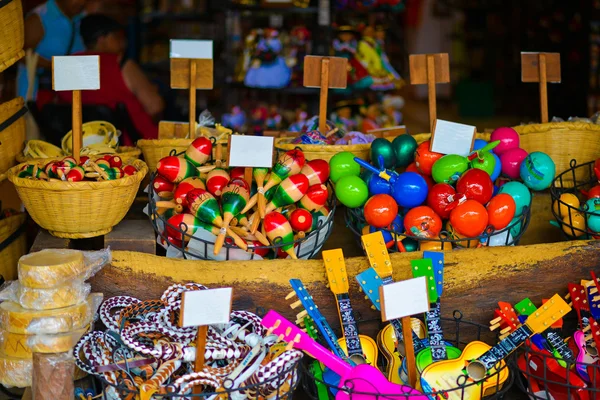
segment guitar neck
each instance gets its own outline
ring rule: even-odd
[[[338,339],[332,329],[323,315],[316,309],[309,311],[307,310],[309,314],[313,320],[316,326],[319,331],[323,336],[327,344],[334,353],[340,358],[345,359],[346,355],[338,343]]]
[[[336,295],[337,304],[344,337],[346,341],[348,356],[358,355],[363,356],[363,351],[359,336],[358,328],[348,293]]]
[[[552,347],[552,348],[556,350],[563,360],[568,361],[574,362],[575,358],[573,353],[558,332],[552,330],[548,330],[546,334],[546,338],[548,342]]]
[[[478,361],[484,364],[487,370],[490,370],[497,363],[505,358],[528,339],[529,337],[533,335],[533,331],[526,325],[522,325],[477,359]]]
[[[416,333],[412,330],[411,330],[413,342],[413,346],[415,354],[421,351],[427,347],[427,343],[420,339]],[[403,342],[404,340],[401,321],[400,319],[389,320],[395,331],[398,342]],[[393,278],[390,276],[382,277],[382,284],[385,285],[393,282]]]
[[[447,359],[447,354],[443,336],[443,332],[440,323],[440,301],[439,297],[437,302],[433,304],[429,311],[425,315],[426,322],[429,342],[429,346],[431,350],[432,358],[433,362]]]

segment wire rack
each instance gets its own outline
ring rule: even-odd
[[[422,392],[431,399],[471,400],[476,399],[503,399],[514,383],[514,376],[509,369],[509,360],[513,358],[511,354],[504,363],[499,363],[493,368],[493,372],[489,374],[485,380],[485,386],[478,382],[468,382],[466,374],[463,379],[457,379],[457,386],[449,390],[433,392]],[[444,338],[447,343],[461,349],[470,342],[474,340],[480,341],[489,340],[495,336],[490,334],[489,326],[483,325],[463,319],[463,314],[455,309],[451,318],[440,318],[444,332]],[[329,390],[341,391],[351,399],[363,399],[365,395],[374,400],[407,399],[415,398],[422,395],[417,395],[393,393],[365,393],[353,391],[348,388],[343,388],[332,385],[316,377],[305,363],[302,368],[303,372],[302,386],[309,397],[313,400],[324,400],[319,398],[317,385],[325,385]],[[386,371],[387,365],[383,364],[379,366],[382,371]],[[505,372],[509,372],[506,380],[500,378]]]

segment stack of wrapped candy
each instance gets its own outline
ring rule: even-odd
[[[102,294],[90,293],[91,289],[86,280],[111,261],[110,250],[91,252],[49,249],[20,257],[18,268],[18,281],[8,282],[0,292],[0,300],[4,300],[0,305],[0,384],[9,387],[26,387],[32,384],[32,363],[33,353],[63,353],[70,352],[81,336],[92,328],[93,319],[102,300]]]

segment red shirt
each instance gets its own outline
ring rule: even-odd
[[[117,55],[113,54],[88,52],[80,52],[79,55],[100,55],[100,90],[94,90],[82,91],[81,95],[83,104],[100,105],[104,105],[114,109],[118,103],[125,104],[133,124],[142,138],[147,139],[156,139],[158,136],[158,126],[146,112],[140,102],[125,83]],[[72,92],[57,92],[59,100],[63,102],[72,102]],[[122,145],[134,145],[132,140],[125,131],[120,140]],[[116,127],[122,130],[124,127]]]

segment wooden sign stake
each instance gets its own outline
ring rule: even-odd
[[[560,82],[561,78],[560,61],[560,53],[541,53],[521,52],[522,72],[522,82],[539,82],[540,103],[541,113],[541,122],[546,123],[549,121],[547,87],[547,82]]]
[[[190,58],[190,68],[189,107],[189,138],[195,138],[195,121],[196,99],[196,79],[197,67],[196,60]]]
[[[52,58],[52,80],[53,90],[58,91],[72,91],[72,150],[73,156],[77,163],[80,163],[80,154],[82,146],[82,109],[81,90],[96,90],[100,89],[100,77],[99,56],[56,56]]]
[[[381,314],[383,322],[396,319],[401,319],[402,331],[404,339],[405,356],[407,364],[407,370],[410,387],[416,388],[417,380],[417,375],[416,362],[413,344],[411,316],[429,311],[429,300],[425,276],[383,285],[379,287],[381,302]]]
[[[324,135],[328,133],[327,122],[327,114],[328,88],[347,88],[347,58],[338,57],[306,56],[304,59],[304,87],[316,87],[320,88],[319,121],[319,131]]]
[[[438,53],[436,54],[430,54],[410,55],[409,59],[410,69],[410,80],[412,85],[423,84],[428,84],[428,90],[429,116],[430,124],[430,131],[433,132],[434,123],[437,118],[436,95],[436,83],[450,83],[449,66],[449,59],[447,53]]]

